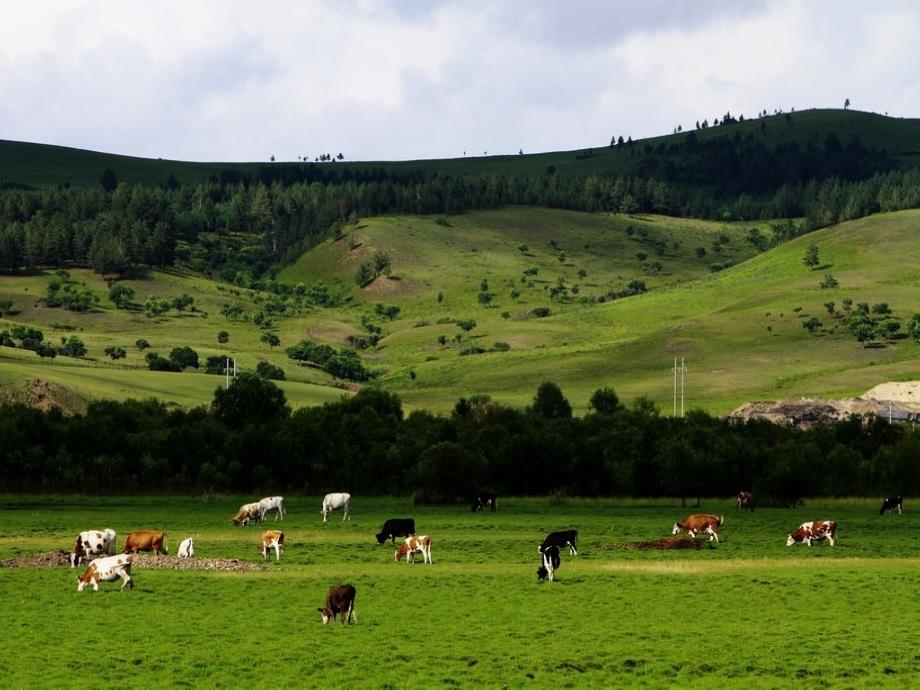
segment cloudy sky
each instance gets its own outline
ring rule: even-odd
[[[4,4],[0,33],[0,138],[43,142],[137,155],[195,160],[294,160],[297,156],[342,151],[348,159],[400,159],[566,149],[605,144],[612,135],[650,136],[726,112],[752,114],[765,108],[838,107],[849,97],[854,108],[912,117],[920,116],[920,5],[915,0],[833,1],[761,0],[642,0],[500,0],[468,1],[274,0],[262,4],[232,0],[163,1],[34,0]]]

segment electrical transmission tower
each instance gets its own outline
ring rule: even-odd
[[[238,374],[238,371],[235,358],[231,358],[227,357],[225,361],[226,388],[229,388],[230,384],[231,377],[235,379]]]
[[[680,405],[680,417],[684,417],[684,376],[687,370],[684,362],[684,358],[680,358],[680,363],[678,366],[678,360],[675,356],[672,370],[673,374],[673,416],[678,417],[678,377],[679,379]]]

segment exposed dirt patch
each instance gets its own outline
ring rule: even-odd
[[[134,568],[153,569],[227,571],[260,571],[265,569],[262,565],[236,559],[180,558],[173,556],[153,556],[138,554],[134,560]],[[62,550],[33,554],[28,556],[5,559],[0,565],[8,568],[31,567],[69,567],[69,558],[70,552]]]
[[[19,388],[11,387],[0,391],[0,403],[22,403],[46,412],[58,407],[65,415],[72,415],[86,410],[87,400],[73,391],[56,383],[40,379],[28,379]]]
[[[618,544],[606,544],[602,547],[608,550],[620,549],[639,550],[667,550],[690,549],[701,549],[703,542],[689,537],[669,537],[650,541],[640,542],[630,542]]]

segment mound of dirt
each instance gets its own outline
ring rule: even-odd
[[[263,565],[235,559],[181,558],[174,556],[150,556],[142,554],[137,554],[134,560],[134,568],[186,570],[223,571],[260,571],[265,569]],[[69,560],[70,552],[63,550],[33,554],[28,556],[5,559],[0,565],[8,568],[31,567],[52,567],[69,566]]]
[[[604,546],[607,550],[621,548],[632,550],[668,550],[691,549],[700,549],[703,542],[689,537],[668,537],[656,540],[641,542],[630,542],[622,544],[609,544]]]
[[[901,403],[901,406],[916,411],[920,410],[920,381],[906,381],[904,382],[888,382],[877,385],[862,395],[861,399],[880,401],[891,401]]]
[[[87,400],[72,390],[56,383],[41,379],[30,379],[23,382],[21,387],[8,387],[0,391],[0,402],[22,403],[43,411],[48,411],[55,408],[59,409],[66,415],[72,415],[86,410]]]

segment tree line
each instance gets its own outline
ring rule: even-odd
[[[291,411],[280,388],[253,374],[243,374],[227,389],[217,388],[212,405],[182,411],[159,401],[92,401],[85,413],[72,416],[15,405],[0,406],[0,491],[110,493],[290,492],[307,493],[346,490],[359,494],[413,494],[418,501],[453,502],[488,488],[504,495],[667,496],[688,500],[752,490],[761,503],[791,504],[803,497],[920,493],[920,438],[910,426],[893,425],[881,418],[859,419],[803,430],[761,421],[739,422],[692,411],[684,418],[665,417],[646,399],[624,407],[613,390],[600,388],[591,398],[589,414],[574,418],[570,404],[556,384],[544,383],[525,410],[497,404],[482,395],[460,400],[448,416],[420,410],[405,415],[397,396],[372,387],[334,403]]]
[[[807,217],[806,230],[875,213],[920,206],[920,169],[898,170],[886,153],[865,147],[855,138],[844,144],[831,133],[821,145],[779,144],[770,149],[761,141],[738,135],[698,142],[693,132],[679,143],[637,146],[636,174],[559,175],[551,166],[541,173],[525,175],[442,174],[434,171],[335,168],[310,164],[267,165],[256,177],[229,170],[205,184],[117,185],[113,188],[7,189],[0,191],[0,271],[46,267],[89,266],[104,275],[124,275],[133,269],[184,264],[231,282],[241,271],[258,278],[289,261],[351,220],[388,213],[444,215],[511,205],[533,205],[593,212],[649,213],[726,220]]]

